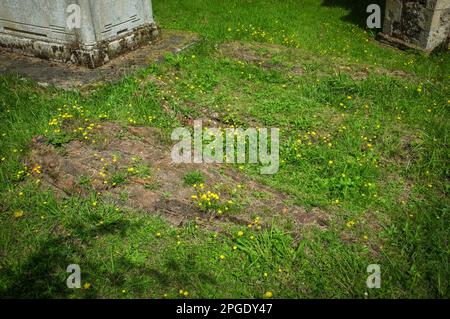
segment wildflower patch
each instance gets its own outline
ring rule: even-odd
[[[95,206],[105,202],[136,210],[161,216],[171,223],[178,226],[192,221],[200,225],[216,228],[229,224],[254,225],[256,229],[261,229],[266,225],[275,223],[282,227],[296,228],[309,224],[324,225],[324,214],[308,213],[304,208],[291,204],[289,197],[247,178],[230,164],[215,164],[207,165],[172,163],[170,146],[164,142],[160,131],[154,128],[131,126],[126,128],[110,122],[86,123],[90,128],[87,135],[73,134],[65,143],[60,140],[54,144],[55,136],[65,136],[68,132],[73,132],[72,119],[66,121],[58,118],[58,132],[49,131],[49,137],[41,136],[35,137],[31,145],[31,153],[24,166],[31,168],[29,174],[23,174],[23,179],[32,178],[44,188],[49,187],[56,191],[60,196],[96,196]],[[50,128],[56,126],[52,122]]]

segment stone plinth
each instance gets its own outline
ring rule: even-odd
[[[152,9],[150,0],[7,0],[0,0],[0,46],[15,51],[47,59],[68,62],[68,61],[94,68],[104,64],[116,56],[150,42],[158,36],[159,31],[153,19]]]

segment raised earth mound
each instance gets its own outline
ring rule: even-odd
[[[309,211],[293,204],[289,196],[276,192],[239,172],[236,168],[224,165],[173,164],[170,153],[171,148],[159,130],[154,128],[130,126],[126,128],[114,123],[104,122],[91,127],[89,141],[81,138],[56,145],[52,144],[48,137],[36,136],[32,142],[30,155],[26,160],[28,167],[37,168],[32,170],[34,178],[39,179],[43,187],[50,187],[60,196],[89,196],[94,192],[104,200],[119,206],[161,216],[172,224],[178,226],[192,221],[210,228],[219,229],[231,224],[247,225],[251,227],[263,228],[275,224],[294,233],[296,237],[300,236],[300,229],[306,225],[326,226],[325,212],[315,209]],[[189,183],[189,178],[192,174],[194,182]],[[204,179],[195,183],[195,177]]]

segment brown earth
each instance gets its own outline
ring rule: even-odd
[[[34,172],[33,176],[41,180],[43,187],[51,187],[60,196],[86,196],[95,191],[103,200],[119,206],[161,216],[173,225],[180,226],[192,220],[209,228],[220,229],[224,226],[234,224],[266,227],[275,224],[294,233],[295,237],[299,237],[301,228],[306,225],[326,226],[327,220],[325,213],[317,209],[310,211],[292,204],[292,200],[289,196],[275,191],[245,176],[235,169],[225,165],[213,164],[174,164],[171,159],[171,149],[157,129],[145,127],[129,127],[125,128],[113,123],[103,123],[94,130],[92,141],[74,140],[59,147],[49,144],[46,138],[39,136],[34,138],[31,145],[31,152],[26,164],[30,167],[41,166],[40,172]],[[227,201],[233,194],[234,208],[220,216],[215,212],[200,210],[196,201],[190,197],[196,193],[194,187],[185,185],[183,177],[192,170],[200,170],[205,178],[204,192],[210,190],[220,195],[221,199]],[[140,176],[136,174],[128,174],[125,182],[112,185],[112,176],[119,172],[125,172],[136,163],[138,158],[139,165],[146,165],[150,170],[149,176]],[[255,223],[257,216],[259,221]]]

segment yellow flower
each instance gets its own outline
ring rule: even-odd
[[[180,295],[187,297],[189,294],[190,293],[186,290],[180,289],[179,292]]]
[[[87,282],[83,285],[84,290],[85,289],[89,289],[91,286],[91,284]]]
[[[36,164],[34,168],[33,167],[33,172],[37,173],[38,174],[42,173],[41,172],[41,166],[37,164]]]
[[[271,291],[267,291],[266,293],[265,291],[264,297],[267,298],[272,298],[273,297],[273,293]]]
[[[19,211],[14,212],[14,216],[15,218],[19,218],[23,216],[24,214],[25,213],[21,210],[17,210]]]
[[[238,231],[237,235],[240,237],[242,237],[244,234],[244,232],[242,231]]]
[[[224,255],[220,255],[220,259],[222,260],[226,258],[225,257]]]
[[[237,250],[237,246],[235,244],[233,247],[233,250]]]
[[[157,232],[156,235],[156,237],[161,237],[161,233],[159,232]]]
[[[355,225],[355,221],[351,220],[347,222],[346,225],[349,229],[350,228]]]

